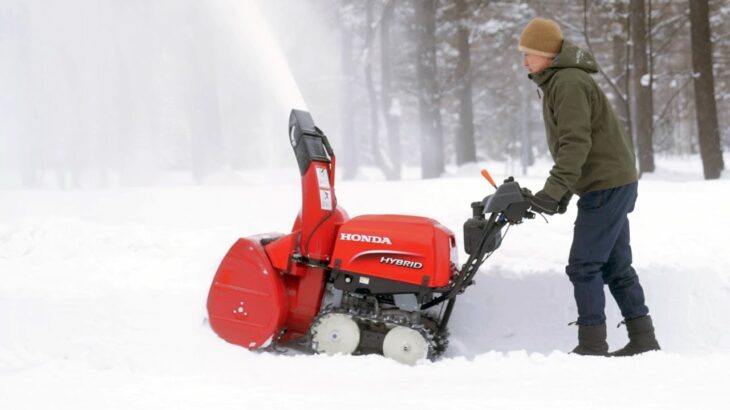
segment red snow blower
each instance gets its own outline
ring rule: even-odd
[[[307,112],[292,110],[289,122],[289,137],[301,173],[302,207],[289,234],[264,234],[238,239],[221,262],[210,289],[207,304],[210,325],[217,334],[228,342],[254,350],[296,343],[319,353],[365,354],[378,353],[409,365],[426,358],[434,359],[443,354],[447,346],[447,326],[458,295],[471,285],[480,266],[501,244],[503,227],[536,216],[530,210],[529,193],[510,178],[497,188],[495,193],[471,204],[473,214],[464,225],[464,246],[469,259],[459,269],[455,236],[450,230],[434,220],[424,217],[396,215],[363,215],[352,218],[338,205],[335,193],[335,155],[326,137]]]

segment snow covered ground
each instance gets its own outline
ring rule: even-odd
[[[143,188],[73,191],[0,190],[0,409],[333,409],[386,408],[442,409],[729,408],[728,371],[730,364],[730,180],[701,181],[697,159],[659,159],[659,171],[641,180],[638,205],[631,217],[635,265],[642,281],[663,351],[627,359],[575,357],[564,353],[574,347],[576,328],[566,324],[576,318],[570,284],[564,273],[576,209],[545,222],[537,219],[511,229],[501,249],[483,266],[476,283],[457,303],[451,326],[452,339],[447,358],[409,368],[378,356],[349,357],[285,356],[250,352],[222,341],[207,327],[205,305],[209,284],[223,255],[238,236],[290,229],[301,200],[297,170],[252,172],[241,176],[244,185],[227,186]],[[461,236],[461,225],[470,212],[469,204],[491,191],[473,167],[438,180],[376,181],[338,181],[338,202],[353,216],[366,213],[400,213],[435,217]],[[625,328],[614,328],[621,318],[609,295],[607,314],[612,349],[625,344]],[[540,188],[543,165],[518,181],[534,189]],[[502,180],[508,167],[499,165],[491,171]]]

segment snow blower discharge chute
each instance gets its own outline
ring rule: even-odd
[[[529,191],[521,188],[511,177],[498,187],[485,175],[496,188],[495,193],[471,204],[472,216],[463,224],[464,246],[469,258],[459,269],[455,236],[450,230],[435,220],[423,217],[398,215],[363,215],[352,218],[338,205],[335,189],[335,155],[326,137],[307,112],[292,110],[289,122],[289,137],[301,174],[302,206],[290,234],[263,234],[239,239],[230,249],[221,262],[210,289],[207,304],[210,325],[219,336],[229,342],[253,350],[291,345],[325,354],[382,354],[403,363],[413,364],[422,359],[435,359],[446,351],[448,340],[447,326],[458,295],[471,285],[480,266],[501,244],[503,227],[535,217],[530,208]]]

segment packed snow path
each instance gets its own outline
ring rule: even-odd
[[[730,214],[730,180],[696,182],[642,181],[636,210],[631,218],[635,265],[642,281],[663,351],[627,359],[573,357],[564,353],[574,347],[576,328],[566,324],[576,319],[570,284],[564,273],[575,214],[574,203],[567,214],[512,227],[499,251],[483,266],[476,283],[458,300],[451,325],[451,345],[444,360],[408,367],[380,357],[278,356],[266,353],[253,353],[219,340],[206,324],[205,303],[209,286],[220,259],[238,236],[290,229],[301,200],[296,172],[272,184],[252,180],[244,186],[115,189],[96,191],[0,191],[0,409],[180,409],[401,408],[433,409],[534,408],[728,408],[727,370],[730,366]],[[461,249],[461,224],[470,215],[469,203],[489,193],[488,186],[478,177],[458,177],[427,181],[383,182],[339,181],[338,200],[351,216],[369,213],[415,214],[436,218],[455,232]],[[611,348],[625,344],[625,328],[614,327],[621,319],[609,295],[607,312]],[[524,186],[539,188],[539,179],[520,179]]]

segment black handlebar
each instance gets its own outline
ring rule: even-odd
[[[457,278],[448,288],[444,288],[442,294],[438,297],[421,305],[421,309],[427,309],[449,300],[439,325],[444,330],[450,317],[457,296],[473,283],[473,279],[481,266],[486,260],[501,244],[501,231],[507,224],[519,224],[525,219],[535,219],[535,214],[531,208],[532,192],[526,188],[521,188],[512,176],[500,185],[495,193],[486,197],[482,201],[471,203],[473,216],[464,224],[464,245],[469,258],[463,265]],[[489,218],[485,218],[485,214],[490,214]]]

